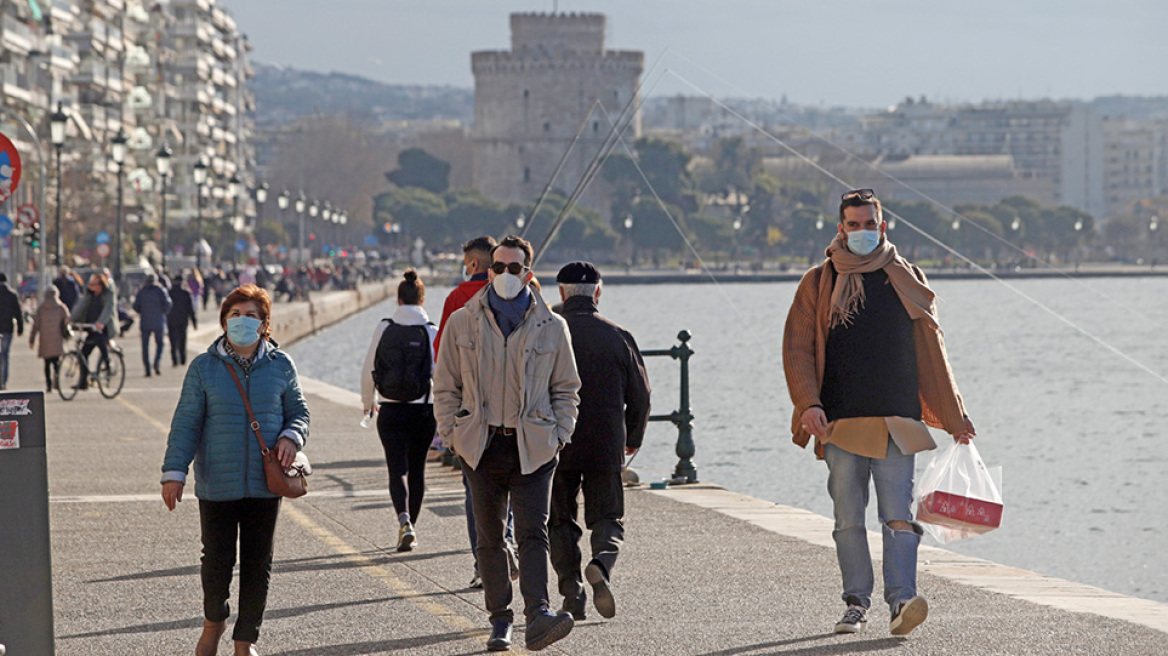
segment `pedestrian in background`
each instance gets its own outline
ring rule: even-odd
[[[911,509],[915,453],[937,447],[925,424],[948,431],[956,440],[972,438],[975,432],[953,378],[935,308],[934,295],[922,271],[902,257],[887,239],[881,204],[871,189],[856,189],[840,196],[838,232],[826,251],[827,260],[807,272],[799,284],[785,324],[782,354],[788,390],[794,405],[793,441],[803,448],[814,435],[816,455],[826,461],[836,524],[833,533],[842,578],[845,613],[835,626],[835,633],[854,633],[866,626],[874,579],[865,521],[870,485],[875,489],[883,539],[884,597],[890,608],[890,630],[893,635],[905,635],[927,619],[928,603],[916,590],[917,553],[923,529],[914,521]]]
[[[63,266],[59,268],[59,276],[53,280],[53,286],[58,289],[60,301],[71,311],[74,307],[82,294],[82,282],[78,277],[69,267]]]
[[[7,274],[0,273],[0,390],[6,389],[9,371],[9,359],[11,344],[15,332],[16,336],[22,336],[24,328],[23,310],[19,298],[8,284]]]
[[[144,284],[135,297],[133,308],[139,315],[139,327],[141,335],[142,358],[145,368],[145,376],[150,378],[152,369],[154,374],[161,375],[160,366],[167,316],[173,304],[170,296],[164,288],[157,284],[157,277],[153,272],[145,276]],[[149,355],[151,336],[155,345],[155,355],[152,363]]]
[[[425,301],[425,287],[413,268],[405,270],[397,290],[397,308],[392,317],[378,322],[362,367],[360,380],[363,409],[371,414],[378,410],[377,430],[385,454],[389,477],[389,491],[399,526],[397,548],[399,552],[410,551],[418,545],[415,527],[418,521],[425,488],[424,476],[427,451],[436,432],[433,410],[432,382],[434,342],[438,331],[422,306]]]
[[[548,507],[558,451],[569,441],[575,424],[580,383],[566,326],[529,287],[533,277],[531,244],[514,235],[501,241],[494,249],[490,276],[491,284],[451,315],[444,335],[445,347],[440,347],[434,383],[435,411],[443,444],[455,449],[468,476],[477,525],[478,561],[492,627],[486,646],[493,651],[510,650],[513,618],[511,604],[513,591],[509,577],[504,534],[508,499],[513,510],[519,549],[520,586],[527,623],[525,640],[528,650],[540,650],[569,635],[574,622],[570,614],[550,612],[548,598]]]
[[[172,304],[167,316],[167,334],[169,339],[172,362],[173,367],[186,364],[187,356],[187,327],[188,323],[197,330],[197,315],[195,300],[198,296],[184,288],[182,275],[178,275],[174,277],[170,293]]]
[[[37,335],[41,336],[37,356],[44,360],[44,372],[46,383],[46,392],[52,391],[59,366],[59,360],[65,351],[65,342],[70,334],[69,321],[69,309],[59,300],[59,290],[53,285],[46,289],[44,297],[33,318],[30,334],[30,348],[36,348]]]
[[[198,499],[203,550],[201,571],[205,623],[196,647],[197,656],[214,655],[230,614],[229,589],[236,560],[237,538],[240,571],[238,616],[232,635],[236,656],[253,656],[263,618],[272,568],[274,536],[281,499],[268,490],[260,452],[233,374],[246,381],[245,388],[267,449],[275,449],[282,465],[289,468],[309,435],[309,412],[292,359],[271,340],[271,299],[265,291],[250,284],[229,292],[220,310],[220,324],[224,333],[190,363],[170,428],[162,470],[162,498],[170,511],[181,501],[189,467],[194,461],[195,495]]]
[[[624,536],[624,503],[622,471],[625,460],[640,448],[648,422],[651,392],[642,356],[631,333],[598,313],[598,305],[602,290],[601,272],[590,262],[573,262],[563,267],[556,276],[563,305],[560,311],[567,323],[581,386],[576,426],[570,441],[561,452],[553,480],[549,524],[550,554],[564,601],[563,610],[571,613],[576,620],[585,620],[586,593],[584,579],[592,586],[594,606],[603,618],[615,617],[616,605],[609,583]],[[591,559],[581,573],[582,557],[579,542],[584,533],[577,521],[578,495],[583,491],[584,521],[591,534]]]

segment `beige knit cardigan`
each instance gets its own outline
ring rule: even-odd
[[[810,407],[821,404],[820,393],[824,377],[826,343],[829,330],[829,314],[836,273],[829,259],[808,271],[803,277],[796,292],[784,329],[782,355],[788,390],[794,407],[791,429],[794,443],[805,448],[811,436],[801,425],[801,414]],[[950,368],[941,330],[924,320],[914,320],[913,325],[922,420],[928,425],[955,435],[965,431],[964,407]],[[914,265],[910,265],[914,274],[926,286],[926,276]],[[816,452],[822,458],[822,451],[817,437]]]

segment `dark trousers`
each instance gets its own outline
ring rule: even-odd
[[[274,534],[280,505],[280,498],[245,498],[240,500],[219,502],[199,500],[203,548],[201,575],[204,597],[204,615],[207,620],[217,622],[226,620],[230,614],[229,589],[236,558],[236,544],[238,538],[240,573],[238,618],[233,630],[233,639],[253,643],[257,641],[268,594],[273,555]]]
[[[89,332],[83,345],[81,351],[80,366],[81,364],[81,379],[79,383],[79,388],[84,389],[88,387],[89,381],[89,368],[88,364],[89,356],[96,347],[101,354],[98,363],[98,369],[100,372],[101,362],[108,362],[109,356],[109,336],[103,331],[101,332]]]
[[[168,334],[172,364],[177,366],[186,363],[187,355],[187,332],[185,323],[180,329],[173,326],[168,327],[167,335]]]
[[[524,614],[528,621],[548,608],[548,593],[547,589],[549,544],[547,527],[552,479],[557,462],[556,457],[529,475],[522,475],[515,436],[496,434],[491,439],[476,469],[471,469],[464,460],[463,465],[470,486],[477,531],[477,559],[484,590],[485,602],[491,621],[500,620],[513,621],[513,613],[510,607],[513,593],[509,573],[504,536],[509,498],[514,517],[514,530],[518,545],[518,560],[520,572],[520,591],[524,601]]]
[[[394,403],[382,403],[377,422],[378,434],[384,449],[389,475],[389,490],[395,513],[399,516],[408,510],[412,524],[417,522],[424,494],[424,475],[427,452],[437,429],[432,404]]]
[[[155,356],[153,362],[153,369],[158,369],[160,364],[162,353],[164,333],[163,329],[153,330],[149,330],[143,327],[141,333],[142,358],[147,374],[151,373],[152,367],[149,356],[149,343],[152,335],[155,346]]]
[[[623,515],[624,511],[623,483],[620,471],[568,471],[556,470],[553,480],[549,525],[551,563],[557,573],[559,591],[567,598],[575,597],[584,589],[581,568],[582,555],[579,542],[583,532],[577,520],[578,508],[577,495],[583,490],[585,524],[591,532],[591,547],[592,559],[600,563],[606,576],[610,575],[615,564],[624,535]]]
[[[60,356],[52,356],[44,359],[44,371],[46,382],[46,390],[50,392],[54,385],[54,380],[59,367]]]

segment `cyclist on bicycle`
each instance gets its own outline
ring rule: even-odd
[[[108,279],[104,273],[94,273],[88,280],[86,293],[82,295],[72,312],[71,319],[74,323],[92,324],[97,330],[87,330],[87,336],[82,350],[81,366],[82,370],[78,389],[87,389],[89,380],[88,357],[95,347],[101,352],[100,362],[108,361],[110,340],[116,335],[116,305],[115,294],[109,283]]]

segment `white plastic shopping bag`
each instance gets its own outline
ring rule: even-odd
[[[916,491],[916,519],[933,538],[944,544],[988,532],[1000,526],[1003,508],[1001,493],[1001,467],[987,468],[973,443],[967,440],[958,442],[950,442],[947,447],[936,454],[926,467]]]

